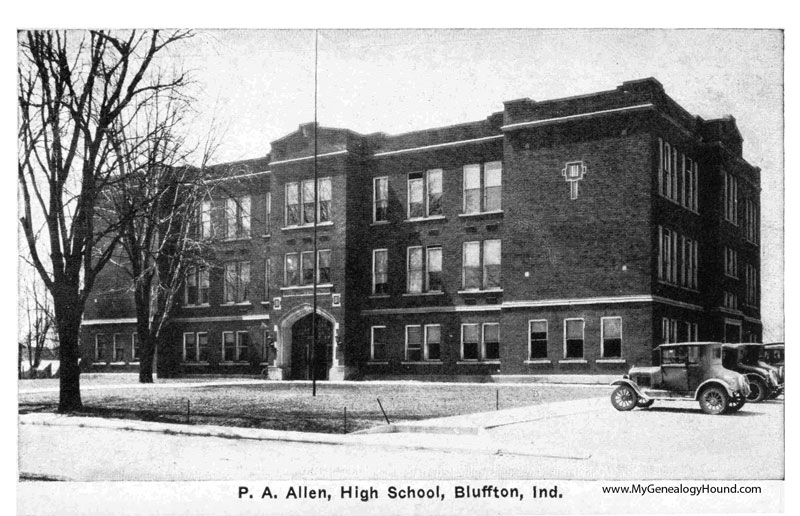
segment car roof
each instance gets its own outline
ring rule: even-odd
[[[750,347],[760,347],[764,346],[763,344],[759,343],[725,343],[724,342],[723,347],[733,349],[743,348]]]
[[[690,346],[718,346],[722,344],[719,342],[686,342],[682,343],[672,343],[662,344],[657,347],[659,348],[679,347]]]
[[[774,342],[776,343],[771,343],[765,344],[765,348],[770,349],[784,349],[784,343],[782,342]]]

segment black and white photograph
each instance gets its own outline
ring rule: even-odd
[[[15,231],[17,374],[15,385],[17,515],[82,514],[442,514],[783,513],[786,472],[784,216],[784,30],[777,28],[305,28],[277,29],[40,27],[16,27],[16,138]]]

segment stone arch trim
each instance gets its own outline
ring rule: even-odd
[[[292,328],[295,323],[304,317],[314,312],[313,306],[308,303],[303,303],[288,311],[280,320],[277,335],[277,354],[275,362],[275,367],[287,369],[291,368],[291,338]],[[333,333],[335,336],[338,323],[334,315],[321,307],[317,306],[316,313],[329,321],[333,326]]]

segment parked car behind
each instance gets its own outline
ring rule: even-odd
[[[783,383],[780,381],[777,368],[765,362],[765,345],[758,343],[723,344],[723,365],[727,368],[745,375],[750,383],[750,392],[747,402],[758,403],[766,399],[779,396],[783,391]]]
[[[693,342],[695,343],[663,344],[654,349],[654,358],[659,365],[651,367],[633,367],[624,378],[611,383],[618,386],[611,395],[611,403],[617,410],[624,411],[631,410],[635,407],[647,408],[657,400],[691,400],[698,401],[703,412],[710,414],[720,414],[724,412],[735,412],[743,406],[749,393],[749,383],[745,376],[736,372],[725,368],[722,363],[722,344],[718,342]]]
[[[777,342],[775,343],[768,343],[764,345],[765,353],[765,361],[771,365],[778,368],[779,379],[781,383],[785,383],[785,373],[784,342]]]

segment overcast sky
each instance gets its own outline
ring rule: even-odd
[[[482,119],[503,108],[503,101],[524,97],[543,100],[612,89],[624,81],[653,76],[663,84],[668,94],[690,112],[708,119],[733,114],[744,138],[744,158],[762,169],[762,315],[765,341],[783,340],[783,106],[783,76],[782,33],[768,30],[579,30],[361,30],[324,30],[319,32],[318,77],[318,118],[320,125],[347,128],[363,133],[382,131],[391,134]],[[214,161],[220,162],[266,155],[272,142],[314,118],[315,33],[309,30],[200,31],[191,43],[173,52],[194,73],[202,128],[214,123],[225,136]]]

